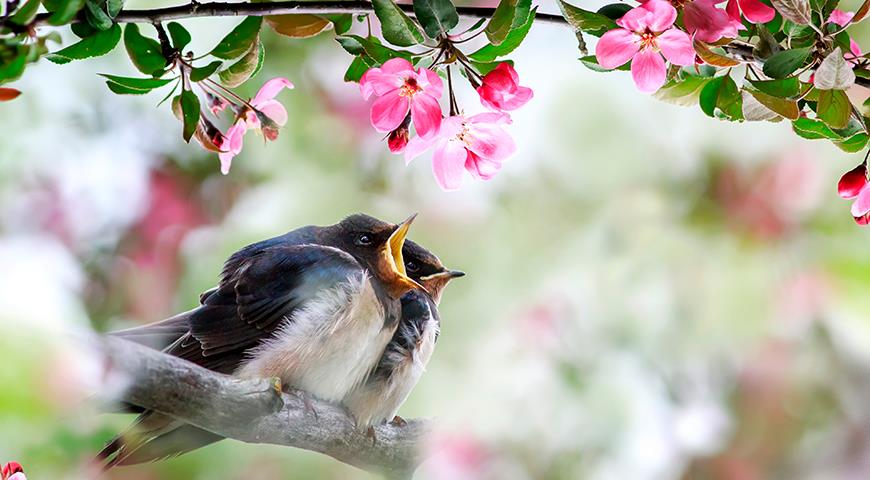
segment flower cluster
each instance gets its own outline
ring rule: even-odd
[[[5,480],[27,480],[23,470],[22,466],[18,463],[13,461],[5,464],[0,472],[0,479]]]
[[[866,161],[842,176],[838,183],[838,192],[841,197],[845,199],[854,199],[851,209],[851,213],[857,223],[862,226],[870,224],[870,184],[867,177],[868,172]]]
[[[430,68],[415,68],[407,59],[392,58],[379,67],[368,69],[360,80],[360,89],[364,99],[377,97],[371,107],[371,123],[377,131],[388,134],[388,147],[394,153],[405,153],[406,164],[428,150],[433,149],[432,169],[438,185],[446,191],[456,190],[461,186],[464,170],[477,179],[488,180],[500,171],[502,163],[516,151],[515,142],[502,126],[511,123],[510,115],[504,112],[515,110],[526,104],[533,96],[532,90],[519,85],[518,74],[510,63],[503,62],[482,77],[467,69],[469,80],[478,93],[482,105],[492,111],[469,116],[458,113],[451,81],[450,86],[450,115],[443,117],[440,102],[444,90],[441,78]],[[412,124],[417,135],[412,138],[409,130]]]

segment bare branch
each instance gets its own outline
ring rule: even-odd
[[[342,407],[310,398],[308,406],[313,406],[314,412],[307,408],[300,394],[279,392],[277,383],[266,380],[242,380],[210,371],[186,361],[116,337],[101,337],[92,341],[107,358],[108,366],[132,380],[119,399],[137,406],[158,411],[222,436],[250,443],[264,443],[296,447],[325,454],[345,463],[393,478],[410,478],[422,459],[420,447],[423,438],[428,432],[428,421],[410,420],[404,426],[383,425],[375,428],[375,440],[356,429],[352,418]]]

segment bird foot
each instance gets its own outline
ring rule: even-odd
[[[306,392],[301,390],[297,390],[297,395],[303,403],[305,413],[313,415],[315,420],[319,420],[319,418],[312,398],[310,394]]]
[[[397,415],[390,421],[391,425],[395,427],[403,427],[407,426],[407,421],[405,420],[401,417]]]
[[[276,393],[276,394],[280,396],[283,392],[283,387],[281,379],[278,377],[273,377],[272,380],[272,387]]]
[[[372,445],[373,446],[377,445],[377,438],[374,426],[369,426],[367,430],[366,431],[366,437],[371,439]]]

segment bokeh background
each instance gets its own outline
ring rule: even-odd
[[[180,126],[166,105],[155,108],[162,94],[126,98],[111,94],[95,72],[136,75],[121,48],[107,57],[58,66],[43,61],[16,83],[25,95],[0,107],[0,458],[20,461],[31,479],[83,479],[83,465],[130,417],[101,414],[88,399],[99,383],[101,369],[68,335],[81,329],[110,330],[155,321],[196,305],[199,293],[215,284],[223,259],[243,245],[307,224],[329,224],[357,210],[395,221],[419,211],[411,237],[434,250],[447,265],[470,273],[447,289],[442,305],[443,331],[427,373],[399,414],[437,418],[431,458],[419,471],[423,479],[769,479],[870,479],[870,271],[869,230],[856,226],[834,188],[839,175],[861,161],[826,143],[797,139],[787,123],[726,124],[707,117],[697,108],[666,104],[636,92],[627,73],[599,74],[582,67],[570,29],[538,24],[513,56],[523,83],[535,89],[535,100],[517,112],[510,128],[520,149],[493,181],[467,181],[462,191],[447,194],[437,189],[426,157],[406,166],[371,128],[357,86],[340,80],[350,59],[328,35],[297,42],[266,33],[266,68],[241,91],[250,96],[268,77],[287,76],[297,87],[280,95],[291,115],[277,142],[266,145],[251,134],[229,177],[219,175],[217,157],[180,140]],[[116,470],[108,478],[171,479],[372,478],[329,458],[295,449],[226,441],[168,462]],[[194,34],[194,51],[206,51],[238,20],[199,19],[184,22]],[[459,101],[469,114],[481,109],[473,91],[464,84]],[[173,2],[128,0],[127,7],[145,8]],[[870,31],[855,32],[866,45]]]

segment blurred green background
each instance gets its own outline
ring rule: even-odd
[[[418,477],[430,479],[665,479],[870,478],[870,317],[870,253],[864,250],[870,231],[856,226],[834,188],[839,175],[861,161],[827,144],[797,139],[786,124],[727,124],[705,117],[699,109],[664,104],[636,92],[627,74],[597,74],[580,65],[571,30],[538,24],[513,58],[523,84],[535,89],[535,100],[515,114],[510,128],[520,149],[491,182],[467,181],[462,191],[446,195],[434,184],[427,156],[406,167],[372,128],[357,86],[340,80],[350,59],[328,35],[297,42],[266,33],[266,69],[240,91],[251,96],[263,81],[277,75],[291,78],[297,89],[279,94],[291,115],[277,142],[267,145],[251,134],[229,177],[219,175],[217,157],[180,141],[181,127],[167,107],[155,108],[162,94],[125,98],[111,94],[95,73],[136,75],[124,52],[60,67],[43,61],[16,84],[25,94],[0,108],[0,461],[19,460],[32,480],[85,478],[85,463],[130,417],[100,414],[89,400],[95,388],[102,388],[101,369],[68,335],[85,327],[103,331],[155,321],[196,305],[199,293],[215,284],[223,260],[241,246],[307,224],[329,224],[359,210],[394,222],[419,211],[411,237],[435,251],[446,264],[470,274],[447,288],[442,305],[442,334],[428,371],[399,414],[436,417],[430,457]],[[174,460],[113,471],[108,478],[172,479],[371,478],[366,474],[317,454],[293,449],[226,441]],[[207,51],[238,19],[185,20],[194,35],[194,51]],[[482,110],[474,92],[464,84],[459,101],[469,114]],[[144,8],[172,2],[129,0],[127,7]]]

